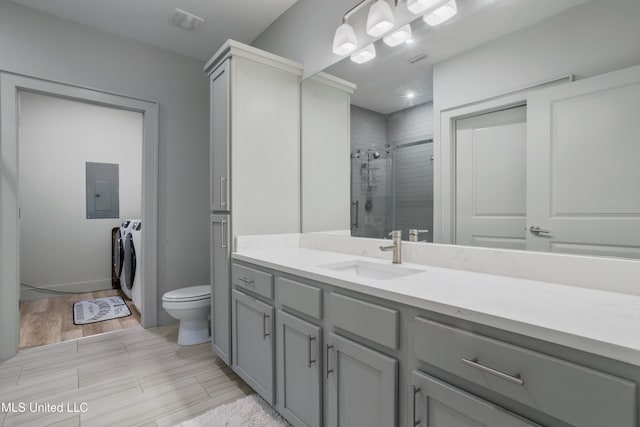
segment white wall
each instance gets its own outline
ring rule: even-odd
[[[434,65],[434,101],[436,113],[440,110],[471,102],[569,74],[575,74],[577,79],[592,76],[634,65],[640,63],[640,24],[640,2],[636,0],[592,0],[541,22]]]
[[[161,296],[169,290],[186,286],[209,283],[208,202],[208,80],[202,69],[202,62],[138,42],[39,12],[8,1],[0,1],[0,69],[158,101],[159,105],[158,228],[158,322],[163,324],[175,321],[161,309]],[[219,46],[211,46],[212,54]]]
[[[111,228],[120,224],[121,219],[86,219],[85,161],[119,164],[119,206],[120,218],[141,218],[142,114],[32,93],[20,93],[20,138],[19,142],[20,200],[20,282],[34,286],[52,288],[71,284],[74,290],[111,289]],[[39,298],[52,295],[40,293]],[[25,299],[24,288],[21,299]]]

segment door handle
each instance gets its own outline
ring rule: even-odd
[[[331,349],[335,346],[327,344],[326,347],[326,360],[325,364],[326,368],[326,378],[328,378],[330,373],[333,373],[334,371],[333,369],[329,369],[329,355],[330,349]]]
[[[224,200],[225,200],[223,203],[223,194],[225,193],[224,190],[226,187],[227,186],[223,184],[225,184],[227,180],[226,177],[222,176],[220,176],[220,205],[221,209],[222,207],[227,205],[226,198],[225,196]]]
[[[265,339],[271,335],[271,334],[266,332],[266,321],[269,317],[270,319],[270,315],[266,313],[263,313],[263,339]]]
[[[226,222],[227,221],[224,220],[220,221],[221,227],[221,247],[222,249],[226,249],[227,247],[227,245],[225,241],[225,226]]]
[[[529,226],[529,231],[534,234],[538,235],[543,234],[550,234],[550,230],[547,230],[543,229],[539,226],[531,226],[530,228]]]
[[[352,228],[358,228],[359,201],[357,200],[352,202],[353,207],[355,207],[355,214],[353,213],[353,209],[352,212],[353,217],[352,220]]]
[[[317,338],[310,335],[308,337],[308,367],[310,368],[312,364],[316,362],[316,360],[314,359],[312,359],[312,341],[317,340],[315,339]]]
[[[412,390],[412,419],[413,427],[414,427],[420,424],[422,422],[419,420],[416,421],[416,395],[422,390],[414,385],[411,386]]]

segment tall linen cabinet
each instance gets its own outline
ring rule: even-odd
[[[212,303],[211,310],[213,351],[228,365],[232,363],[231,322],[231,287],[230,278],[231,254],[236,236],[262,234],[295,233],[300,231],[300,84],[302,69],[300,64],[234,41],[229,39],[204,67],[210,79],[210,215]]]

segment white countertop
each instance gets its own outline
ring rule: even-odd
[[[425,272],[388,280],[377,280],[358,277],[347,277],[342,273],[318,266],[356,260],[389,265],[391,261],[342,253],[296,247],[267,248],[246,248],[233,253],[233,258],[276,270],[423,309],[505,330],[640,366],[640,297],[631,295],[530,280],[451,269],[419,264],[402,263],[403,267],[421,270]]]

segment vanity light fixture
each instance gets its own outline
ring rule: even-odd
[[[397,46],[411,39],[412,33],[410,24],[406,24],[406,25],[388,35],[383,38],[384,43],[391,47]]]
[[[374,44],[373,43],[351,55],[351,60],[357,64],[361,64],[370,61],[376,57],[376,53]]]
[[[457,12],[457,5],[455,0],[449,0],[444,4],[431,12],[427,13],[423,18],[426,23],[431,26],[435,26],[440,24],[448,20],[454,16]]]
[[[357,40],[355,32],[352,26],[346,23],[342,23],[337,29],[334,37],[333,46],[333,52],[338,55],[345,55],[351,53],[357,46]]]
[[[419,14],[424,12],[430,9],[432,9],[448,0],[407,0],[407,9],[414,14]]]
[[[370,7],[368,15],[366,29],[367,34],[373,37],[379,37],[392,29],[395,24],[395,20],[393,12],[389,4],[384,0],[378,0]]]

